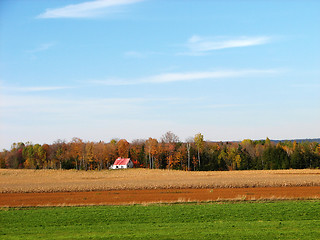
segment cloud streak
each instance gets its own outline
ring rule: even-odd
[[[24,93],[31,92],[38,92],[49,91],[53,91],[69,89],[73,88],[75,87],[61,86],[40,86],[22,87],[17,87],[9,86],[11,87],[3,86],[2,85],[1,89],[13,92],[26,92]]]
[[[48,9],[43,13],[37,16],[37,18],[47,19],[50,18],[90,18],[94,17],[99,16],[104,13],[106,9],[117,6],[130,4],[142,1],[144,0],[97,0],[95,1],[89,1],[77,4],[68,5],[60,8],[52,9]]]
[[[266,44],[270,42],[272,38],[267,36],[260,36],[252,37],[244,36],[235,38],[217,37],[212,38],[208,37],[203,37],[195,35],[188,39],[186,46],[190,51],[182,55],[202,55],[212,51],[230,48],[245,47],[260,45]]]
[[[142,52],[138,51],[128,51],[124,53],[124,56],[127,58],[134,58],[139,59],[146,58],[152,55],[165,55],[165,53],[153,51]]]
[[[250,69],[248,70],[238,70],[216,71],[190,72],[172,73],[168,73],[151,76],[145,78],[137,79],[115,79],[99,80],[95,80],[89,81],[92,83],[102,85],[116,86],[127,85],[150,84],[160,84],[178,82],[190,82],[202,80],[224,79],[227,78],[243,77],[260,76],[267,74],[275,74],[280,71],[276,69],[268,69],[264,70],[258,69]]]
[[[42,44],[38,47],[36,48],[31,50],[27,50],[26,52],[31,53],[33,53],[45,51],[54,46],[56,44],[54,43],[45,43],[43,44]]]

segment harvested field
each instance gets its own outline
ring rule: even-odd
[[[208,189],[163,189],[141,190],[117,190],[90,192],[66,192],[44,193],[4,193],[0,194],[0,207],[42,206],[70,206],[93,205],[116,205],[139,204],[159,203],[182,202],[197,202],[234,200],[263,200],[268,199],[273,200],[296,199],[320,199],[320,186],[315,187],[280,187],[248,188],[230,188]]]
[[[242,188],[257,187],[320,186],[320,170],[312,170],[308,169],[302,170],[284,170],[242,171],[208,172],[191,172],[167,170],[155,170],[141,169],[93,171],[57,170],[22,170],[0,169],[0,193],[30,193],[53,192],[74,192],[114,190],[162,189],[173,189],[220,188]]]
[[[61,170],[8,170],[0,169],[0,206],[48,206],[79,205],[108,205],[137,204],[163,202],[214,201],[221,200],[247,200],[270,199],[315,199],[320,198],[320,170],[288,170],[266,171],[241,171],[219,172],[194,172],[159,170],[137,169],[110,171],[87,171]]]

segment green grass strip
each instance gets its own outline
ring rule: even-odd
[[[320,201],[277,201],[275,202],[253,202],[194,204],[154,205],[144,206],[140,205],[126,206],[105,206],[71,207],[23,208],[4,208],[0,210],[0,239],[123,239],[254,239],[320,239]]]

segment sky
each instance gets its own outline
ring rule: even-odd
[[[1,0],[0,5],[0,149],[9,149],[13,142],[52,143],[58,139],[69,141],[75,136],[87,141],[109,141],[114,138],[129,140],[153,138],[160,139],[168,130],[177,135],[182,141],[201,132],[208,141],[227,141],[249,139],[266,139],[320,138],[320,132],[320,13],[320,1],[304,0],[261,0],[257,1],[249,0],[96,0]]]

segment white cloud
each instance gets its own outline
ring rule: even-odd
[[[156,84],[176,82],[197,81],[201,80],[214,79],[220,79],[236,77],[257,76],[261,76],[267,74],[274,74],[280,71],[276,69],[268,69],[264,70],[256,69],[252,69],[250,70],[238,70],[216,71],[190,72],[174,73],[168,73],[151,76],[145,78],[137,79],[118,79],[96,80],[90,81],[91,83],[112,86],[146,84]]]
[[[184,53],[182,54],[189,55],[202,55],[206,53],[211,51],[229,48],[244,47],[259,45],[265,44],[271,41],[271,37],[263,36],[250,37],[246,36],[239,37],[235,38],[217,37],[212,38],[208,37],[203,37],[195,35],[194,34],[187,42],[186,46],[189,48],[190,52]]]
[[[43,13],[37,16],[37,18],[88,18],[98,16],[102,14],[101,10],[104,10],[111,7],[122,5],[130,4],[142,1],[143,0],[97,0],[95,1],[89,1],[78,4],[67,5],[67,6],[59,8],[53,9],[48,9]]]

